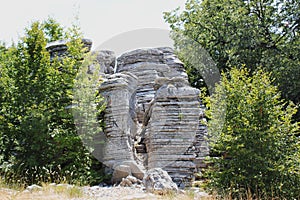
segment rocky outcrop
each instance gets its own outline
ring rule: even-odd
[[[46,48],[47,50],[50,54],[50,58],[53,59],[55,57],[59,57],[67,55],[67,49],[68,51],[67,43],[70,41],[66,40],[58,40],[60,41],[55,41],[47,44]],[[89,39],[82,39],[82,42],[87,51],[90,51],[92,46],[92,41]]]
[[[190,86],[183,64],[176,56],[171,48],[164,47],[162,48],[139,49],[125,53],[117,58],[112,51],[101,51],[93,52],[100,66],[103,81],[99,87],[99,91],[106,101],[106,109],[103,118],[105,124],[104,133],[106,143],[97,150],[96,154],[101,156],[101,161],[112,171],[112,181],[116,183],[130,184],[126,177],[132,176],[140,180],[144,177],[145,171],[160,168],[168,172],[170,176],[181,188],[193,180],[195,172],[205,165],[203,161],[208,154],[208,145],[205,139],[206,135],[206,127],[200,123],[204,116],[204,108],[199,97],[200,91]],[[66,55],[66,42],[57,42],[47,46],[52,58],[57,55]],[[86,40],[85,45],[90,46],[90,41]],[[91,65],[90,71],[96,70]]]
[[[169,54],[173,50],[169,48],[157,48],[155,49],[140,49],[129,52],[122,55],[117,59],[117,67],[116,71],[119,73],[129,72],[133,74],[138,77],[138,82],[136,94],[137,104],[137,115],[139,123],[143,123],[145,112],[149,107],[149,103],[154,99],[155,93],[154,85],[157,78],[162,77],[181,77],[187,80],[187,75],[184,70],[183,64],[174,55],[172,52],[173,57]]]
[[[95,55],[97,61],[100,65],[100,71],[105,74],[113,74],[116,62],[116,57],[114,52],[112,51],[106,50],[102,50],[100,51],[95,51],[94,50],[93,55]]]
[[[200,111],[199,106],[199,90],[189,86],[188,82],[184,78],[176,77],[174,78],[157,78],[155,87],[158,88],[155,96],[147,112],[145,122],[144,120],[145,139],[144,143],[145,143],[148,155],[146,164],[149,169],[160,167],[167,171],[177,182],[182,182],[182,180],[190,182],[191,181],[196,170],[196,166],[194,162],[195,155],[186,153],[188,148],[193,144],[199,124],[199,115]]]
[[[106,78],[100,88],[101,94],[106,98],[109,103],[106,111],[105,118],[107,125],[105,131],[108,140],[108,144],[106,149],[108,154],[105,158],[106,165],[111,166],[111,164],[121,159],[126,159],[133,160],[138,164],[144,167],[148,170],[155,168],[161,168],[167,171],[174,181],[179,185],[185,185],[189,183],[193,180],[194,174],[202,163],[203,159],[208,153],[205,141],[206,128],[199,123],[200,118],[204,117],[200,99],[199,98],[200,91],[190,86],[183,64],[175,55],[171,48],[154,48],[150,49],[139,49],[125,53],[118,58],[114,74],[108,74],[102,75]],[[110,104],[111,99],[115,99],[113,104]],[[123,142],[117,142],[121,139]],[[122,82],[122,86],[118,85]]]
[[[132,138],[136,131],[134,111],[134,94],[136,90],[137,79],[134,75],[127,73],[117,74],[104,76],[103,82],[100,87],[99,90],[102,95],[106,100],[106,108],[104,117],[105,127],[104,132],[106,136],[106,144],[103,150],[103,157],[102,159],[105,165],[111,168],[117,163],[129,160],[134,160],[133,151],[133,143]]]

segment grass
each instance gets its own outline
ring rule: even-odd
[[[67,185],[68,184],[60,184],[56,185],[48,184],[42,184],[42,189],[38,189],[31,191],[24,190],[23,188],[16,189],[11,189],[4,185],[1,185],[0,192],[0,200],[67,200],[76,199],[80,200],[91,199],[91,197],[85,196],[82,191],[80,187]],[[156,199],[167,200],[194,200],[196,196],[194,192],[188,189],[184,194],[168,193],[164,195],[160,195],[150,196],[146,198],[152,200]],[[199,200],[209,200],[212,198],[202,198]]]
[[[68,198],[79,198],[83,197],[83,193],[80,187],[66,184],[60,184],[56,185],[48,184],[42,184],[43,191],[45,191],[52,194],[54,193],[55,194],[64,196]]]
[[[7,188],[0,188],[0,200],[69,200],[76,199],[80,200],[91,199],[91,197],[85,196],[80,188],[75,186],[73,187],[68,187],[63,185],[61,186],[52,186],[46,183],[41,190],[36,190],[31,192],[27,191],[21,190],[20,191]],[[216,195],[212,195],[204,197],[200,197],[194,192],[190,190],[186,190],[184,194],[169,193],[164,195],[157,195],[147,198],[152,200],[156,199],[165,200],[195,200],[193,199],[202,200],[232,200],[233,198],[229,196],[220,198]],[[241,200],[251,200],[253,199],[250,194],[246,199],[238,199]]]
[[[0,179],[0,200],[34,200],[61,200],[59,199],[65,200],[77,198],[81,198],[85,199],[82,191],[80,187],[70,185],[66,184],[58,184],[58,185],[42,183],[42,189],[36,189],[31,191],[25,190],[23,186],[19,185],[8,185],[4,183],[2,179]]]
[[[36,189],[31,191],[25,190],[23,185],[17,184],[11,184],[9,185],[3,182],[3,181],[0,177],[0,200],[70,200],[74,199],[81,200],[90,199],[94,197],[89,197],[84,194],[81,187],[67,184],[55,184],[43,183],[41,189]],[[217,196],[219,195],[214,194],[207,196],[199,196],[196,191],[192,190],[185,190],[184,193],[180,193],[178,194],[174,192],[170,192],[162,195],[157,194],[145,199],[151,199],[151,200],[155,199],[168,200],[192,200],[196,199],[201,200],[232,200],[233,198],[229,195],[223,197]],[[253,200],[253,195],[248,191],[246,195],[242,195],[238,200]],[[277,198],[267,198],[261,196],[255,199],[270,199],[274,200]],[[246,198],[241,198],[243,196]]]

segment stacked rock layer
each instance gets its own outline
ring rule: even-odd
[[[110,111],[106,111],[105,119],[108,125],[105,130],[108,141],[107,149],[111,154],[107,153],[105,160],[107,165],[111,166],[110,162],[120,160],[115,158],[123,157],[124,160],[129,159],[133,160],[147,169],[161,168],[167,171],[176,183],[188,183],[192,180],[197,169],[202,166],[204,157],[208,155],[208,147],[205,139],[206,131],[206,127],[200,124],[200,120],[204,117],[203,112],[203,107],[199,98],[200,91],[190,86],[186,72],[182,63],[175,55],[172,48],[164,48],[139,49],[125,53],[118,58],[117,61],[114,74],[106,74],[102,76],[106,77],[100,89],[101,93],[106,97],[119,99],[113,107],[109,105],[108,110],[113,109],[121,116],[115,116],[114,121],[118,124],[122,124],[123,130],[130,130],[126,135],[131,137],[123,137],[122,141],[128,140],[125,144],[130,144],[126,149],[132,148],[130,159],[126,150],[120,147],[116,148],[116,144],[115,137],[121,137],[124,131],[119,131],[113,128],[113,124]],[[130,90],[122,88],[118,90],[112,88],[121,88],[113,83],[121,79],[130,86]],[[133,80],[129,78],[129,74],[136,78],[136,83],[131,83]],[[104,89],[110,85],[114,92]],[[127,113],[128,119],[124,119],[121,117]],[[125,145],[122,143],[117,143],[119,145]],[[121,76],[126,73],[128,76]],[[124,91],[128,91],[125,96]]]
[[[144,170],[160,168],[167,171],[173,180],[179,185],[191,182],[196,171],[205,166],[203,161],[209,152],[206,137],[207,128],[200,123],[204,116],[204,108],[199,97],[200,91],[190,86],[183,64],[176,56],[171,48],[163,47],[159,48],[139,49],[125,53],[116,59],[113,51],[95,51],[96,58],[101,67],[100,71],[103,81],[99,87],[99,91],[106,101],[106,108],[103,118],[105,125],[102,135],[105,135],[105,144],[95,149],[100,152],[93,152],[109,169],[114,170],[115,181],[120,181],[123,173],[141,179]],[[52,58],[57,55],[65,56],[67,50],[65,42],[60,41],[46,46]],[[84,40],[86,46],[90,47],[91,43],[89,40]],[[90,65],[90,71],[95,70]],[[125,169],[126,173],[121,170]]]

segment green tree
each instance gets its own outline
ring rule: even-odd
[[[250,77],[249,70],[233,68],[228,74],[223,74],[221,83],[217,85],[215,94],[206,98],[209,108],[208,115],[211,119],[209,122],[209,134],[211,138],[211,151],[214,156],[209,159],[212,165],[209,169],[209,186],[221,194],[231,195],[234,197],[244,199],[246,194],[250,192],[256,196],[253,198],[263,198],[298,199],[300,196],[300,172],[299,168],[300,164],[300,151],[299,140],[296,135],[300,131],[298,123],[292,123],[292,116],[296,113],[296,109],[293,103],[286,104],[281,100],[280,93],[276,87],[272,85],[270,78],[270,74],[259,70]]]
[[[300,1],[296,0],[289,0],[285,1],[275,0],[250,0],[246,1],[236,0],[187,0],[185,6],[185,10],[179,13],[179,9],[165,13],[164,18],[170,25],[175,45],[178,49],[180,53],[186,49],[186,45],[181,38],[186,37],[195,42],[195,44],[204,48],[216,63],[220,71],[226,71],[234,66],[240,66],[244,65],[253,72],[260,66],[264,66],[265,70],[272,72],[272,77],[275,77],[275,84],[278,85],[283,97],[292,101],[297,104],[300,102],[300,21]],[[186,62],[187,69],[190,79],[194,85],[201,86],[201,71],[199,74],[199,69],[189,63],[189,59],[185,57],[180,58]],[[189,49],[189,54],[195,54],[196,47]]]
[[[90,182],[94,175],[90,169],[95,162],[88,151],[84,148],[80,136],[77,134],[71,109],[67,108],[72,104],[74,83],[78,70],[82,65],[83,60],[87,53],[82,43],[82,38],[79,27],[75,26],[65,32],[59,24],[53,19],[49,19],[42,23],[38,22],[34,22],[29,28],[25,29],[25,35],[17,44],[7,48],[1,48],[0,65],[0,83],[1,93],[0,106],[1,164],[1,173],[5,175],[7,179],[20,180],[28,184],[37,183],[44,181],[51,181]],[[68,55],[62,58],[55,58],[51,60],[49,53],[46,49],[47,42],[53,41],[59,39],[67,39]]]

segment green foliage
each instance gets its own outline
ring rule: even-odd
[[[105,138],[102,140],[100,139],[101,135],[104,136],[102,133],[102,121],[99,117],[101,113],[105,108],[106,104],[104,103],[104,99],[99,95],[98,88],[101,83],[100,70],[100,65],[96,62],[95,55],[90,54],[85,57],[84,61],[81,66],[76,77],[74,86],[73,91],[73,102],[72,100],[74,121],[76,125],[77,131],[85,145],[89,150],[91,152],[96,151],[95,147],[98,143],[105,142]]]
[[[34,22],[29,28],[25,29],[26,34],[17,44],[7,48],[1,46],[0,55],[0,132],[0,162],[2,163],[0,171],[2,175],[6,176],[7,180],[21,180],[27,184],[38,183],[45,180],[53,181],[57,177],[65,177],[65,181],[85,183],[91,182],[94,176],[101,176],[95,172],[91,172],[92,165],[102,165],[93,161],[90,154],[84,147],[75,127],[72,110],[68,108],[72,103],[74,82],[78,71],[86,54],[83,46],[80,32],[78,27],[74,26],[65,33],[60,25],[52,19],[48,19],[45,23]],[[50,61],[50,56],[46,48],[47,42],[54,41],[60,39],[68,39],[68,56],[61,58],[55,58]]]
[[[296,0],[278,1],[280,0],[251,0],[247,1],[235,0],[187,0],[184,11],[179,14],[179,9],[164,14],[165,20],[169,23],[173,33],[173,38],[180,53],[186,49],[186,45],[184,43],[183,36],[191,39],[195,44],[206,49],[221,71],[226,71],[234,66],[240,66],[244,65],[253,72],[260,66],[264,66],[265,70],[272,72],[272,77],[276,78],[275,83],[279,88],[284,98],[291,100],[297,104],[300,102],[300,37],[300,2]],[[190,63],[184,56],[180,58],[186,62],[188,74],[193,85],[199,86],[203,86],[201,71]],[[195,48],[197,51],[197,45],[193,48],[189,48],[190,54],[194,54]]]
[[[211,138],[211,150],[213,157],[209,159],[211,166],[209,169],[209,186],[221,194],[230,195],[237,198],[242,194],[252,193],[258,196],[255,197],[264,196],[283,199],[296,199],[300,198],[300,172],[299,168],[300,164],[300,148],[299,138],[296,136],[300,131],[298,123],[292,123],[292,116],[296,113],[296,109],[293,103],[286,104],[281,99],[277,87],[273,86],[269,73],[265,73],[260,69],[249,76],[249,70],[242,68],[241,70],[234,68],[227,74],[223,74],[221,83],[217,85],[215,94],[206,98],[207,104],[209,108],[208,115],[211,119],[209,123],[209,134]]]
[[[49,18],[42,24],[43,28],[43,32],[45,33],[45,37],[47,38],[47,42],[51,42],[63,39],[64,37],[64,31],[60,24],[53,19],[54,18]]]

